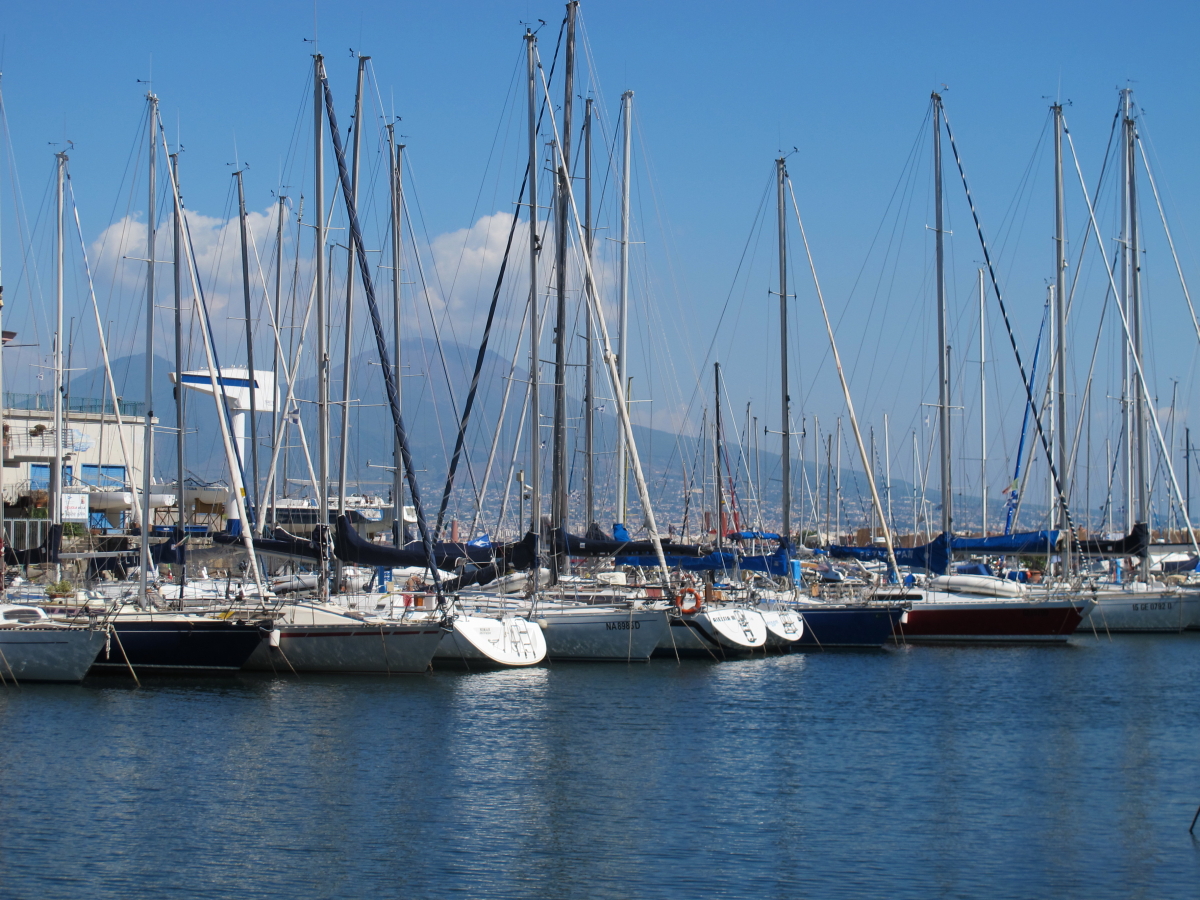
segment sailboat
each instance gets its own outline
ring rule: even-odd
[[[954,539],[952,514],[950,392],[947,344],[947,317],[945,284],[941,134],[945,116],[940,95],[932,93],[933,144],[935,191],[936,291],[939,358],[939,416],[941,483],[942,534],[938,541],[946,547],[937,564],[931,567],[937,575],[918,587],[888,586],[877,590],[875,598],[911,603],[903,628],[899,629],[894,640],[911,642],[936,641],[966,642],[1065,641],[1075,630],[1095,602],[1068,590],[1035,594],[1021,585],[991,576],[948,575],[951,545]]]
[[[155,305],[154,275],[156,187],[156,152],[159,135],[156,95],[147,94],[149,129],[149,210],[147,228],[148,261],[146,320],[147,393],[141,515],[141,560],[138,590],[133,604],[117,603],[104,614],[113,639],[98,646],[91,671],[98,674],[206,674],[231,674],[239,670],[263,638],[257,623],[248,619],[212,619],[155,610],[151,580],[152,556],[149,540],[153,522],[151,475],[153,460],[153,320]],[[63,251],[63,241],[68,158],[65,152],[56,154],[56,220],[59,224],[56,243],[56,277],[55,431],[62,429]],[[61,525],[62,462],[60,441],[56,441],[56,456],[51,478],[51,513],[54,525]],[[79,624],[84,611],[69,611],[57,618],[70,624]]]
[[[1121,89],[1119,117],[1121,128],[1120,257],[1121,277],[1115,278],[1106,258],[1104,262],[1110,290],[1116,299],[1124,339],[1122,393],[1126,503],[1129,534],[1121,539],[1080,541],[1079,552],[1086,558],[1109,558],[1116,574],[1121,571],[1118,560],[1126,558],[1138,561],[1131,578],[1122,584],[1118,576],[1109,581],[1090,580],[1084,587],[1096,604],[1089,616],[1089,625],[1111,632],[1180,632],[1200,625],[1200,592],[1168,585],[1152,575],[1152,548],[1159,556],[1175,550],[1200,555],[1195,536],[1163,437],[1145,377],[1144,363],[1145,317],[1142,294],[1140,221],[1138,211],[1137,163],[1140,147],[1137,117],[1131,89]],[[1183,512],[1190,543],[1172,547],[1152,543],[1150,524],[1152,486],[1149,460],[1155,448],[1150,439],[1151,423],[1175,499]],[[1090,225],[1099,243],[1100,236],[1094,210],[1085,190]],[[1061,132],[1063,117],[1061,107],[1055,106],[1056,128]],[[1149,182],[1157,201],[1157,189],[1143,151]],[[1175,251],[1164,213],[1162,220],[1173,256]],[[1184,275],[1175,260],[1181,283]]]
[[[543,558],[549,561],[553,584],[544,590],[540,578],[528,577],[523,598],[496,592],[489,588],[459,595],[456,610],[477,615],[503,610],[506,616],[518,615],[536,624],[545,642],[545,657],[552,660],[624,661],[649,659],[666,630],[666,612],[630,593],[622,599],[609,590],[600,604],[576,599],[582,594],[596,595],[577,578],[564,578],[572,550],[591,556],[598,546],[584,547],[566,532],[568,505],[566,477],[566,341],[556,340],[550,534],[544,534],[542,516],[540,414],[532,415],[529,439],[530,511],[528,536],[533,550],[525,566],[532,572],[541,572]],[[591,259],[590,202],[585,206],[587,222],[581,221],[570,177],[573,125],[577,2],[566,3],[564,78],[561,131],[548,96],[540,96],[537,38],[530,30],[525,33],[529,151],[525,187],[529,199],[530,259],[530,363],[529,406],[540,410],[539,246],[537,203],[540,166],[539,122],[544,114],[553,131],[557,288],[556,324],[559,335],[569,328],[566,299],[567,247],[571,233],[580,235],[580,252],[584,261],[585,300],[591,309],[584,319],[602,318],[595,295]],[[629,209],[630,118],[632,91],[623,94],[624,150],[622,189],[622,260],[627,260]],[[616,402],[624,429],[621,442],[637,469],[636,448],[630,449],[631,433],[623,400]],[[590,175],[591,143],[591,105],[583,130],[585,167]],[[447,635],[438,656],[449,659],[458,653],[459,637]],[[623,261],[621,281],[622,307],[627,297],[627,267]],[[609,370],[618,398],[623,395],[619,373]],[[459,430],[458,454],[470,406],[465,406]],[[442,504],[452,488],[453,461]],[[495,567],[495,575],[505,576],[507,566]],[[651,544],[658,540],[652,526]],[[623,351],[617,365],[623,365]]]
[[[101,652],[111,640],[108,628],[95,624],[71,625],[54,621],[38,606],[0,603],[0,686],[10,681],[18,685],[25,682],[53,682],[76,683],[82,681]]]
[[[795,611],[802,624],[800,635],[794,640],[788,630],[789,623],[780,622],[780,630],[773,633],[783,646],[799,649],[820,649],[828,647],[880,648],[892,638],[905,615],[904,602],[849,603],[828,601],[817,597],[805,597],[801,590],[803,584],[796,579],[791,561],[793,533],[791,517],[791,462],[792,444],[789,371],[788,318],[787,217],[786,194],[789,184],[785,157],[775,160],[778,240],[778,275],[780,306],[781,457],[782,475],[780,552],[784,569],[782,577],[789,588],[790,596],[786,605]],[[859,446],[865,460],[849,389],[843,375],[832,330],[826,314],[826,326]],[[814,264],[810,265],[817,294],[824,311],[824,302]],[[760,606],[764,616],[779,608],[779,603],[767,601]],[[868,477],[873,496],[875,489],[873,477]]]

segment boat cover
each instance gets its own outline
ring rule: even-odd
[[[424,549],[418,544],[399,548],[374,543],[363,538],[343,515],[336,519],[334,539],[334,554],[340,560],[354,565],[396,567],[428,567]],[[535,554],[535,537],[531,531],[520,541],[504,544],[494,544],[484,547],[458,543],[438,542],[434,548],[434,563],[441,569],[454,569],[462,561],[487,567],[495,563],[500,570],[531,568]],[[497,575],[493,574],[488,580],[493,580]]]
[[[314,539],[308,539],[293,535],[281,528],[276,528],[272,538],[252,538],[255,552],[263,555],[316,561],[320,559],[320,546],[317,540],[320,526],[314,529]],[[226,545],[232,547],[241,547],[243,543],[243,536],[224,532],[214,532],[210,535],[215,544]]]
[[[772,575],[786,577],[790,575],[790,557],[789,548],[782,543],[774,553],[762,555],[743,555],[740,560],[740,567],[744,570],[767,572]]]
[[[1039,531],[992,536],[980,538],[952,537],[950,549],[954,552],[968,552],[1001,555],[1029,555],[1058,553],[1062,534],[1059,530],[1043,530]]]
[[[559,528],[553,535],[552,551],[556,553],[564,553],[573,557],[604,557],[620,555],[639,556],[655,556],[654,566],[658,564],[652,542],[644,541],[599,540],[570,534],[563,528]],[[664,556],[698,558],[706,555],[706,548],[696,545],[679,544],[669,541],[660,541]]]
[[[6,541],[4,547],[4,556],[6,565],[15,566],[22,566],[59,563],[60,559],[61,541],[63,528],[61,524],[51,524],[47,530],[45,540],[38,547],[19,550],[14,550]]]
[[[950,537],[944,533],[925,545],[912,548],[894,547],[897,565],[924,569],[939,574],[944,574],[949,567],[950,553]],[[862,561],[887,561],[887,547],[854,547],[833,545],[828,548],[828,555],[833,558],[856,559]]]
[[[726,537],[731,540],[752,540],[756,539],[763,540],[781,540],[780,534],[757,531],[740,531],[728,533]]]
[[[1080,551],[1084,556],[1107,557],[1113,557],[1117,558],[1143,555],[1148,550],[1150,537],[1149,526],[1145,523],[1135,523],[1129,535],[1115,540],[1096,540],[1092,539],[1079,541]]]
[[[731,571],[738,567],[739,561],[736,551],[715,551],[700,557],[671,555],[664,544],[664,554],[667,567],[690,571]],[[637,556],[617,556],[614,563],[619,566],[632,566],[646,568],[656,568],[659,564],[657,555],[639,555]]]
[[[186,565],[186,553],[185,544],[187,538],[179,527],[175,526],[171,531],[169,538],[165,541],[150,545],[150,553],[152,561],[157,565]]]
[[[1163,561],[1161,564],[1161,570],[1163,574],[1179,574],[1196,572],[1200,566],[1200,558],[1193,555],[1184,560],[1174,561]]]

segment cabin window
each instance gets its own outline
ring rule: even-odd
[[[43,617],[37,610],[29,609],[6,610],[4,614],[4,619],[8,621],[33,621],[38,620]]]

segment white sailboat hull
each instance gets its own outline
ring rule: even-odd
[[[582,608],[558,610],[537,610],[534,620],[545,636],[548,658],[553,660],[608,661],[647,661],[667,634],[667,613],[662,610],[624,610],[609,608]]]
[[[6,679],[15,678],[18,684],[25,682],[57,682],[74,683],[82,680],[104,647],[106,632],[85,627],[74,627],[50,625],[0,628],[0,673]]]
[[[444,634],[435,652],[435,658],[440,662],[473,666],[515,667],[536,665],[546,658],[546,642],[541,629],[522,617],[513,615],[495,616],[478,616],[467,614],[457,614],[454,619],[452,629]]]
[[[791,610],[773,610],[759,609],[767,628],[767,649],[786,649],[799,642],[803,636],[804,630],[804,623],[802,618],[795,612]]]
[[[1080,632],[1090,631],[1093,627],[1099,632],[1178,632],[1200,625],[1200,594],[1154,591],[1102,591],[1095,595],[1096,605],[1078,628]]]
[[[765,649],[768,629],[763,615],[757,610],[740,607],[707,608],[695,614],[671,617],[669,631],[659,643],[657,654],[667,656],[677,652],[682,655],[722,658],[729,655],[744,655]]]

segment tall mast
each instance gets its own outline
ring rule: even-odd
[[[1129,197],[1128,206],[1130,268],[1130,315],[1135,371],[1144,373],[1143,330],[1143,315],[1140,285],[1140,250],[1137,214],[1136,163],[1136,125],[1130,112],[1126,119],[1128,190]],[[1149,445],[1147,435],[1146,397],[1141,376],[1134,380],[1134,403],[1133,416],[1137,449],[1136,456],[1138,501],[1137,522],[1150,523]],[[1142,575],[1145,580],[1149,580],[1150,557],[1147,551],[1142,557]]]
[[[1119,240],[1122,279],[1120,296],[1118,302],[1127,321],[1132,318],[1131,303],[1129,208],[1131,171],[1128,133],[1131,129],[1129,88],[1120,91],[1122,111],[1122,143],[1121,164],[1122,176],[1120,201],[1121,211],[1121,226]],[[1123,427],[1122,431],[1123,445],[1123,466],[1125,529],[1128,534],[1137,519],[1134,507],[1135,497],[1134,467],[1135,435],[1132,398],[1132,376],[1130,358],[1133,349],[1126,342],[1122,354],[1122,387],[1121,398]]]
[[[139,594],[140,602],[148,604],[147,590],[151,563],[149,541],[154,521],[154,509],[151,496],[152,474],[154,456],[153,413],[155,291],[156,178],[156,150],[158,97],[148,92],[149,110],[148,134],[149,138],[148,173],[146,321],[145,344],[145,401],[143,479],[143,513]],[[61,315],[61,292],[59,310]],[[61,436],[56,440],[61,444]]]
[[[584,472],[585,488],[585,524],[588,528],[595,520],[594,491],[594,353],[593,322],[590,314],[585,314],[585,325],[584,426],[585,448]],[[592,200],[592,138],[593,98],[587,98],[585,102],[585,116],[583,127],[585,196],[584,229],[584,242],[589,258],[593,251]],[[585,277],[585,292],[589,297],[594,288],[589,277]]]
[[[627,363],[629,252],[630,208],[631,124],[633,91],[627,90],[622,95],[623,150],[622,163],[619,282],[618,309],[619,329],[617,355],[618,379],[623,390],[628,388]],[[616,464],[617,470],[617,520],[624,523],[627,517],[627,448],[622,434],[618,441]]]
[[[2,437],[3,427],[3,399],[4,395],[3,380],[3,340],[2,333],[3,289],[2,264],[0,264],[0,497],[2,497],[4,480],[5,444]],[[4,598],[6,593],[5,578],[6,567],[3,549],[7,542],[4,515],[4,503],[0,498],[0,599]],[[2,89],[0,89],[0,109],[3,109]],[[0,226],[2,226],[2,216],[0,216]],[[2,248],[2,240],[0,240],[0,248]]]
[[[842,512],[843,508],[841,475],[842,471],[842,416],[837,418],[836,436],[835,507],[835,529],[838,541],[842,541]]]
[[[1055,310],[1056,332],[1056,427],[1058,432],[1056,446],[1056,468],[1058,473],[1060,493],[1056,499],[1057,524],[1064,527],[1068,519],[1067,505],[1069,494],[1069,468],[1066,395],[1067,385],[1066,307],[1068,298],[1066,288],[1065,214],[1062,141],[1063,129],[1063,111],[1060,103],[1052,106],[1054,122],[1055,186]]]
[[[340,515],[346,514],[346,489],[349,443],[351,379],[350,370],[352,349],[354,274],[356,243],[352,233],[348,239],[347,267],[345,305],[342,394],[340,421],[338,511]],[[359,55],[358,64],[352,137],[351,190],[356,205],[358,196],[363,84],[365,67],[370,57]]]
[[[323,166],[323,103],[322,80],[324,76],[323,55],[314,54],[314,177],[315,225],[315,277],[317,384],[318,442],[318,475],[317,482],[318,524],[323,530],[329,526],[328,489],[329,471],[329,436],[328,399],[329,357],[326,328],[325,261],[325,224]],[[319,599],[324,600],[328,598],[329,561],[326,553],[326,543],[320,541],[318,591]]]
[[[942,99],[935,91],[932,95],[933,103],[933,135],[935,202],[936,278],[939,399],[938,397],[941,459],[941,484],[942,532],[949,535],[953,528],[952,505],[950,406],[949,368],[947,338],[947,315],[944,270],[943,194],[942,174],[941,133]]]
[[[393,333],[396,384],[398,397],[401,403],[403,398],[400,343],[401,333],[401,291],[402,217],[402,152],[405,145],[395,145],[394,124],[387,124],[389,152],[392,277]],[[404,478],[402,452],[399,440],[395,438],[393,450],[393,541],[396,548],[404,545],[403,511],[404,507]]]
[[[68,157],[64,151],[56,154],[56,260],[55,267],[56,320],[54,344],[54,363],[53,432],[55,449],[49,487],[50,522],[54,525],[62,525],[62,495],[64,423],[63,398],[64,256],[64,189],[66,169]],[[145,566],[148,556],[145,522],[143,526],[143,597],[144,591]],[[55,571],[55,581],[60,580],[60,567],[56,562]],[[149,421],[147,417],[147,444],[149,440]],[[150,151],[153,155],[153,134]],[[153,219],[152,210],[148,218]],[[152,278],[153,268],[151,264],[150,269]],[[146,495],[148,509],[148,489]],[[151,117],[151,130],[154,125]]]
[[[779,288],[780,314],[780,351],[781,403],[781,461],[782,492],[781,499],[782,535],[790,541],[791,533],[791,458],[790,407],[788,361],[787,270],[786,265],[787,243],[787,232],[785,206],[785,181],[787,177],[785,158],[781,157],[776,160]]]
[[[813,458],[814,470],[813,508],[814,531],[816,532],[816,543],[818,547],[822,545],[821,533],[823,529],[821,499],[820,495],[822,482],[820,462],[822,447],[821,433],[818,416],[814,415],[813,419],[814,443]]]
[[[253,323],[249,259],[249,241],[247,217],[244,194],[243,171],[234,172],[237,181],[243,282],[246,348],[247,356],[247,380],[249,384],[250,428],[250,488],[248,500],[253,510],[253,522],[243,523],[248,527],[256,525],[260,515],[258,465],[257,405],[256,401],[257,383],[254,359],[253,336]],[[247,461],[241,460],[243,467]]]
[[[725,499],[722,481],[721,462],[723,447],[722,420],[720,394],[720,362],[714,362],[714,463],[717,539],[716,543],[719,550],[723,544],[726,527]]]
[[[281,317],[282,275],[284,239],[284,220],[287,197],[281,194],[278,199],[278,209],[276,242],[277,246],[274,297],[274,320],[276,329],[280,327]],[[271,493],[267,500],[269,507],[270,520],[273,528],[277,517],[276,508],[277,504],[278,484],[276,466],[277,455],[272,453],[272,469],[269,474]],[[272,430],[271,439],[273,448],[284,430],[283,422],[285,413],[276,395],[273,399],[275,411],[272,417]],[[272,371],[272,382],[274,390],[278,393],[280,342],[277,340],[273,342]],[[262,517],[259,517],[259,532],[262,533]]]
[[[988,499],[987,460],[986,374],[986,296],[984,274],[984,269],[980,268],[978,272],[979,301],[980,355],[980,434],[981,446],[980,467],[981,489],[981,537],[987,537]]]
[[[551,513],[554,528],[566,527],[568,515],[566,431],[566,386],[568,331],[566,294],[567,290],[568,186],[573,120],[573,104],[577,0],[566,3],[566,36],[561,159],[564,163],[558,167],[556,210],[556,285],[555,361]]]
[[[172,202],[172,246],[174,302],[174,357],[176,374],[184,371],[182,314],[183,292],[182,251],[183,241],[181,216]],[[185,460],[184,403],[185,391],[178,374],[174,387],[175,401],[177,497],[177,523],[180,541],[186,534],[187,512],[185,496]],[[169,156],[175,184],[179,184],[179,151]],[[186,578],[186,566],[181,566],[179,580],[179,598],[182,602]]]
[[[530,313],[530,395],[531,421],[529,459],[531,496],[530,509],[530,528],[535,537],[533,595],[537,592],[541,553],[540,441],[539,334],[538,254],[539,250],[537,199],[539,158],[537,139],[536,74],[536,35],[528,29],[525,37],[527,45],[528,137],[529,223]]]
[[[750,468],[750,462],[752,450],[751,445],[751,410],[752,404],[748,400],[746,410],[745,424],[743,432],[744,445],[739,440],[739,452],[744,463],[744,479],[745,489],[744,494],[747,504],[747,513],[745,518],[749,520],[752,512],[751,504],[757,499],[752,479],[752,472]],[[747,521],[747,527],[753,527],[752,521]],[[801,441],[801,451],[803,454],[803,445]]]

